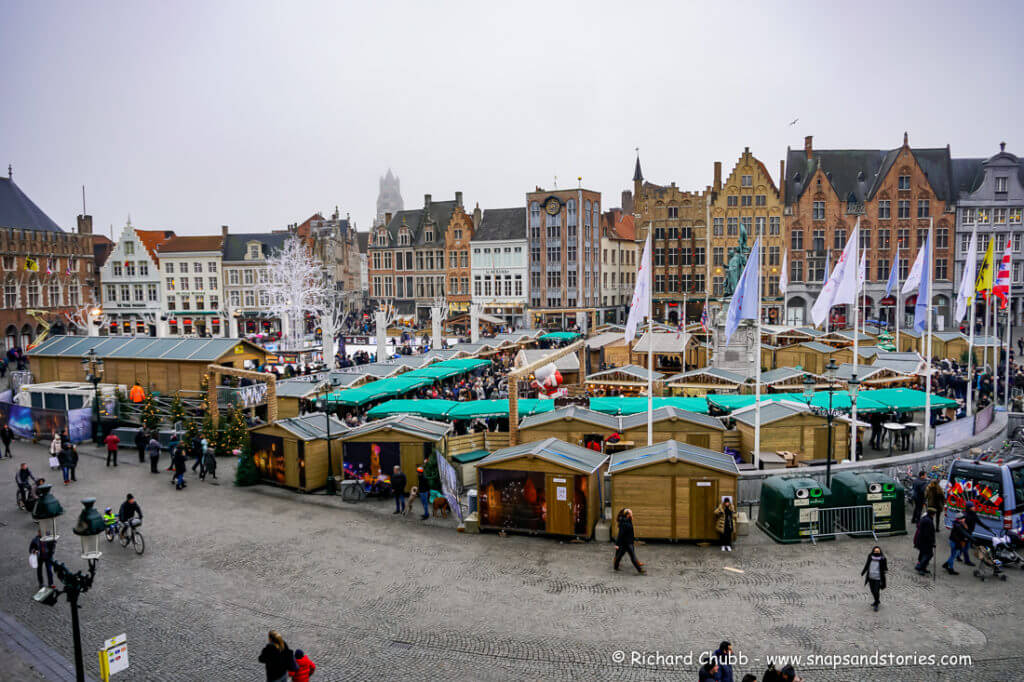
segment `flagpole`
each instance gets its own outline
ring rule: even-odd
[[[932,322],[933,316],[931,307],[933,299],[932,293],[934,289],[934,260],[931,256],[934,252],[933,239],[933,230],[934,218],[929,218],[928,247],[925,264],[929,270],[927,298],[926,302],[927,320],[927,332],[926,385],[925,408],[924,441],[924,450],[929,449],[929,444],[931,425],[931,386],[932,368],[931,364],[932,350]],[[919,298],[922,292],[919,289]]]
[[[783,313],[782,323],[784,326],[788,326],[788,299],[786,295],[787,291],[782,291],[784,312]],[[784,252],[782,274],[787,282],[786,287],[788,291],[788,246]]]
[[[976,318],[976,301],[977,297],[976,284],[977,273],[975,270],[974,277],[975,282],[971,284],[971,294],[969,320],[969,339],[967,369],[967,389],[966,394],[965,417],[969,417],[973,415],[972,403],[973,383],[972,370],[974,355],[974,349]],[[974,245],[974,266],[976,270],[977,242],[977,226],[972,227],[972,242]],[[965,271],[967,268],[967,263],[965,262]],[[970,248],[967,253],[970,257]]]
[[[857,462],[857,444],[858,440],[856,395],[849,392],[851,399],[851,423],[850,430],[851,438],[849,458],[851,462]],[[859,342],[858,318],[859,314],[856,292],[854,292],[853,303],[853,333],[854,337],[853,356],[853,369],[852,376],[856,378],[858,366]],[[860,219],[858,216],[853,235],[854,242],[853,261],[857,266],[856,280],[859,284],[861,278],[859,246],[859,227]]]
[[[1007,293],[1007,315],[1005,335],[1006,337],[1006,355],[1004,374],[1004,405],[1007,412],[1009,412],[1009,385],[1010,381],[1009,368],[1009,351],[1011,347],[1011,332],[1012,326],[1011,322],[1012,310],[1012,257],[1008,264]]]
[[[653,285],[654,281],[653,264],[653,253],[648,253],[651,261],[648,265],[651,285],[648,289],[648,382],[647,390],[648,394],[647,419],[647,440],[648,446],[653,446],[653,347],[654,343],[653,332],[653,317],[654,313],[653,302]],[[649,225],[649,235],[653,237],[653,221]],[[685,365],[685,347],[683,356]]]
[[[758,237],[755,242],[757,250],[757,311],[754,358],[755,362],[755,425],[753,463],[755,472],[760,468],[760,442],[761,420],[760,400],[761,394],[761,352],[762,312],[761,308],[762,302],[762,279],[761,275],[762,267],[761,253],[762,249],[761,243],[763,228],[760,227]]]

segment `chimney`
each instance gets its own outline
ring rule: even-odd
[[[908,134],[905,130],[903,138],[903,147],[908,147],[909,145],[908,138]]]
[[[460,191],[456,191],[455,194],[455,199],[457,206],[462,207],[463,205],[463,193]]]
[[[92,217],[91,215],[77,215],[77,232],[80,234],[93,234]]]
[[[222,237],[227,237],[229,232],[229,226],[227,225],[222,225],[221,229],[222,233]]]
[[[805,137],[805,155],[808,160],[812,159],[813,153],[813,147],[812,143],[813,139],[813,136],[809,135]]]
[[[781,158],[779,168],[780,168],[779,181],[779,185],[780,199],[784,204],[785,200],[785,160]]]
[[[386,226],[390,224],[392,217],[392,213],[390,212],[385,212],[384,217],[384,226]]]
[[[428,210],[430,209],[431,205],[431,201],[432,199],[431,194],[425,194],[424,197],[424,208]]]
[[[722,181],[722,165],[720,161],[716,161],[714,164],[714,177],[713,190],[717,192],[721,191]]]

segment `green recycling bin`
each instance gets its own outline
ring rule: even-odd
[[[893,478],[880,472],[869,471],[865,472],[842,472],[832,476],[833,505],[837,507],[847,507],[871,505],[874,509],[874,528],[876,535],[883,536],[906,534],[905,497],[903,486]]]
[[[762,484],[757,526],[776,542],[783,543],[796,543],[811,539],[812,532],[819,532],[819,510],[833,506],[831,490],[814,479],[804,476],[774,476],[764,479]]]

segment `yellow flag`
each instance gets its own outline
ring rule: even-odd
[[[988,239],[988,246],[984,258],[980,267],[976,281],[976,292],[984,294],[992,290],[993,281],[994,246],[995,239]]]
[[[37,260],[30,257],[26,257],[25,266],[25,270],[30,271],[39,272],[39,265]]]

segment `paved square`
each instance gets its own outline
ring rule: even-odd
[[[756,530],[739,540],[732,554],[688,544],[646,544],[637,549],[650,575],[611,571],[612,547],[603,543],[572,544],[532,537],[457,534],[451,522],[392,516],[390,503],[368,502],[351,505],[323,496],[304,496],[261,486],[241,490],[231,485],[232,465],[222,461],[220,485],[200,482],[189,473],[187,490],[175,492],[168,472],[153,476],[128,450],[117,469],[106,469],[99,453],[85,445],[76,485],[53,490],[65,508],[57,557],[72,566],[84,567],[72,528],[83,497],[97,496],[99,506],[117,507],[127,491],[136,494],[145,514],[146,553],[141,557],[115,544],[105,546],[94,589],[82,597],[83,644],[88,673],[98,679],[96,650],[106,637],[128,634],[131,667],[122,680],[263,680],[257,657],[270,627],[279,630],[293,648],[303,648],[318,665],[318,680],[450,677],[458,679],[696,679],[696,666],[630,665],[631,651],[685,654],[713,649],[724,638],[754,661],[736,671],[763,673],[766,655],[885,653],[972,655],[973,667],[832,669],[798,666],[806,680],[1024,680],[1024,656],[1020,654],[1023,571],[1012,570],[1007,583],[978,581],[969,574],[922,578],[913,573],[910,535],[880,541],[890,560],[889,586],[877,615],[859,573],[871,540],[842,540],[817,546],[778,546]],[[51,609],[31,602],[36,579],[25,558],[35,527],[28,514],[15,510],[13,473],[22,460],[54,482],[43,446],[17,444],[14,459],[0,461],[0,571],[0,608],[69,660],[74,659],[67,602]],[[628,652],[624,663],[612,660],[616,651]]]

